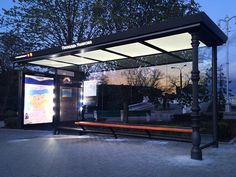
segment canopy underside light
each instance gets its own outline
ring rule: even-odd
[[[59,62],[54,61],[50,60],[46,60],[46,59],[44,60],[40,60],[29,62],[30,64],[39,65],[51,67],[59,68],[71,66],[74,64],[70,64]]]
[[[104,62],[114,60],[119,60],[123,59],[139,57],[143,56],[143,57],[152,55],[161,54],[163,51],[170,52],[185,50],[192,48],[191,43],[191,35],[186,32],[185,33],[177,34],[169,36],[151,39],[138,42],[134,42],[126,44],[114,46],[112,47],[108,47],[104,49],[100,49],[82,52],[75,54],[56,57],[29,62],[29,63],[39,65],[60,68],[66,67],[74,65],[83,65],[90,64],[98,62]],[[201,41],[199,47],[205,46]]]
[[[192,48],[191,43],[191,35],[188,33],[183,33],[175,35],[174,35],[158,38],[145,41],[146,42],[154,46],[162,49],[168,52],[183,50],[190,49]],[[201,41],[199,47],[201,47],[205,46]]]
[[[107,50],[111,51],[125,55],[129,56],[130,57],[136,57],[148,55],[152,55],[156,54],[161,53],[160,51],[156,50],[145,45],[138,42],[134,43],[132,43],[118,46],[107,48]]]
[[[106,61],[115,60],[122,59],[126,58],[124,56],[109,52],[102,50],[95,50],[93,51],[85,52],[77,54],[76,55],[83,57],[92,59],[102,61]]]
[[[192,37],[192,33],[200,41],[199,47],[215,47],[225,44],[228,38],[224,33],[204,12],[194,14],[170,19],[158,22],[155,22],[147,26],[143,26],[142,28],[135,28],[113,34],[106,36],[97,37],[86,41],[77,42],[60,46],[56,46],[49,49],[44,49],[39,51],[29,52],[16,56],[13,63],[25,64],[27,63],[42,66],[46,66],[58,68],[62,68],[64,67],[68,70],[79,70],[83,69],[83,65],[90,67],[97,63],[103,62],[114,67],[122,68],[126,69],[135,67],[146,66],[144,67],[176,63],[180,62],[191,61]],[[189,55],[185,55],[186,51]],[[108,70],[110,66],[105,69]],[[115,64],[114,61],[118,61]]]
[[[97,62],[97,61],[86,59],[82,57],[80,57],[76,55],[77,56],[72,55],[68,55],[66,56],[51,58],[49,59],[52,60],[60,62],[64,62],[78,65],[88,64]]]

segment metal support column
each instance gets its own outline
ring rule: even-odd
[[[23,117],[24,101],[23,86],[24,88],[23,83],[23,71],[21,70],[19,70],[18,90],[18,114],[17,112],[18,116],[17,127],[20,128],[22,128],[23,122],[24,124]]]
[[[201,142],[200,127],[200,117],[199,113],[200,109],[198,99],[198,91],[199,93],[198,86],[198,82],[200,78],[199,76],[198,63],[198,54],[199,38],[198,33],[192,33],[192,42],[191,44],[193,48],[192,51],[192,58],[193,56],[192,67],[191,77],[192,83],[192,115],[191,113],[192,121],[192,131],[193,129],[192,136],[192,146],[193,144],[191,151],[191,158],[194,159],[198,160],[202,160],[202,152],[200,146]]]
[[[59,77],[57,73],[57,70],[55,70],[55,108],[54,123],[54,134],[57,134],[57,128],[60,121],[60,81]]]
[[[213,119],[213,137],[214,147],[218,147],[218,134],[217,117],[217,46],[213,46],[212,49],[212,103],[213,109],[212,107],[213,115],[212,113]]]

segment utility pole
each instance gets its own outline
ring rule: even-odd
[[[235,24],[236,24],[236,16],[228,17],[227,15],[224,19],[220,19],[219,22],[219,27],[221,23],[221,22],[225,23],[226,30],[226,34],[228,38],[227,42],[226,43],[226,97],[225,112],[230,112],[231,110],[231,106],[229,98],[229,33],[230,29],[228,28],[230,28],[229,24],[232,19],[234,19],[235,20]]]
[[[171,67],[171,69],[178,69],[179,71],[180,85],[180,91],[182,94],[182,90],[183,86],[182,87],[183,83],[182,85],[182,78],[183,80],[182,75],[182,69],[187,66],[186,64],[181,67]]]

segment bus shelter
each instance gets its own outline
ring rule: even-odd
[[[141,67],[145,67],[192,61],[192,70],[191,74],[192,86],[192,111],[191,115],[192,119],[192,141],[191,158],[200,160],[202,157],[202,149],[212,145],[218,147],[217,122],[217,46],[223,45],[227,41],[227,37],[209,17],[204,13],[199,13],[193,15],[169,20],[143,27],[122,32],[69,45],[61,46],[34,52],[29,52],[23,55],[15,57],[15,64],[22,65],[28,64],[32,65],[49,67],[55,69],[57,75],[64,70],[68,71],[70,76],[70,71],[80,71],[83,66],[91,67],[95,64],[104,62],[116,70]],[[199,93],[199,48],[204,46],[210,47],[212,52],[212,107],[213,141],[201,147],[200,124],[199,103],[198,99]],[[46,85],[53,85],[52,81],[43,78],[39,81]],[[35,82],[33,78],[29,76],[26,80],[30,83]],[[190,51],[191,55],[182,55],[185,50]],[[56,102],[57,113],[60,111],[57,100]],[[24,95],[20,95],[20,100],[24,99]],[[21,111],[21,117],[27,117]],[[64,95],[70,94],[65,91]],[[70,82],[69,80],[64,82]]]

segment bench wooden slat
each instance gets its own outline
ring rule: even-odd
[[[105,127],[127,129],[145,130],[156,131],[176,132],[183,133],[192,133],[192,129],[188,128],[184,128],[166,127],[156,127],[152,126],[136,125],[118,124],[104,123],[92,122],[78,121],[74,123],[76,124],[74,125],[85,126],[103,127]]]

